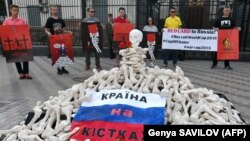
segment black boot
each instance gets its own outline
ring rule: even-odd
[[[59,68],[57,68],[57,73],[58,75],[62,75],[63,73],[61,69]]]
[[[64,73],[68,74],[69,72],[64,68],[66,67],[62,67],[62,71],[61,69],[62,73]]]

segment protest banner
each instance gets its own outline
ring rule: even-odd
[[[165,28],[163,33],[162,46],[163,49],[185,50],[202,51],[217,51],[217,44],[218,36],[218,32],[214,30],[204,29],[167,29]]]
[[[52,35],[50,38],[50,50],[51,54],[52,66],[63,67],[61,66],[66,66],[72,64],[73,64],[74,58],[72,43],[72,35],[68,34],[59,34],[57,35]]]
[[[219,33],[218,43],[217,60],[239,60],[239,31],[236,29],[229,29],[227,30],[219,30],[218,35]]]
[[[87,139],[90,139],[90,141],[137,141],[141,141],[143,138],[143,125],[139,124],[119,123],[114,122],[98,121],[86,121],[84,122],[73,122],[71,126],[72,131],[75,127],[80,127],[80,130],[71,137],[71,139],[73,139],[77,141],[83,141]]]
[[[114,38],[113,36],[114,44],[114,51],[117,52],[121,49],[127,48],[131,46],[131,44],[129,40],[129,34],[132,29],[134,29],[134,25],[130,23],[114,23],[113,27],[114,31]]]
[[[140,46],[144,48],[148,48],[149,50],[147,54],[147,58],[150,59],[155,60],[155,53],[157,50],[159,45],[158,38],[158,33],[154,32],[145,32],[144,30],[143,35],[143,39],[140,45]]]
[[[32,44],[30,35],[29,26],[27,25],[7,25],[3,26],[0,26],[0,35],[2,42],[4,55],[6,58],[7,63],[19,62],[32,61],[33,61]]]
[[[99,22],[93,22],[89,23],[82,23],[82,39],[83,49],[86,50],[94,50],[100,53],[102,48],[103,48],[103,31],[101,26]]]
[[[78,136],[81,138],[75,137],[78,139],[84,139],[88,137],[86,133],[84,136],[83,132],[87,130],[86,127],[92,127],[87,131],[94,130],[99,130],[102,128],[100,132],[107,132],[112,129],[118,132],[125,129],[129,136],[132,134],[128,133],[135,129],[135,134],[141,134],[143,131],[143,124],[152,125],[164,125],[165,118],[164,114],[166,111],[165,105],[166,103],[166,98],[159,95],[148,93],[150,94],[144,94],[136,92],[126,89],[115,89],[113,90],[102,90],[99,92],[92,91],[90,90],[85,93],[89,96],[89,100],[82,103],[73,120],[72,125],[72,130],[76,127],[80,127],[81,132]],[[114,140],[117,136],[111,138]],[[105,135],[110,138],[110,135]],[[142,138],[135,138],[139,140]],[[97,133],[95,137],[98,137]]]

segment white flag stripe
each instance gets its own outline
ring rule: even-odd
[[[87,94],[91,94],[92,99],[91,101],[87,101],[82,103],[81,106],[89,107],[96,106],[109,105],[124,104],[140,108],[162,107],[165,107],[166,101],[166,97],[161,96],[156,94],[148,93],[150,94],[144,94],[140,93],[125,89],[117,89],[115,90],[102,90],[99,92],[92,91],[88,90],[87,93]]]

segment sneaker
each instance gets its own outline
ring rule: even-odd
[[[19,74],[19,78],[20,80],[25,79],[25,75],[23,74]]]
[[[63,67],[61,71],[63,72],[61,73],[65,73],[68,74],[69,72]]]
[[[86,66],[85,71],[86,71],[90,70],[90,66]]]
[[[28,74],[26,74],[25,77],[25,79],[32,79],[32,77]]]
[[[57,74],[60,75],[64,74],[63,73],[62,70],[58,68],[57,70]]]
[[[225,69],[233,70],[231,69],[234,69],[230,66],[226,66]]]

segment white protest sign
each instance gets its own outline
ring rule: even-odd
[[[214,30],[204,29],[167,29],[165,28],[163,33],[162,44],[162,49],[167,49],[184,50],[203,51],[217,51],[217,44],[218,36],[218,32]]]

